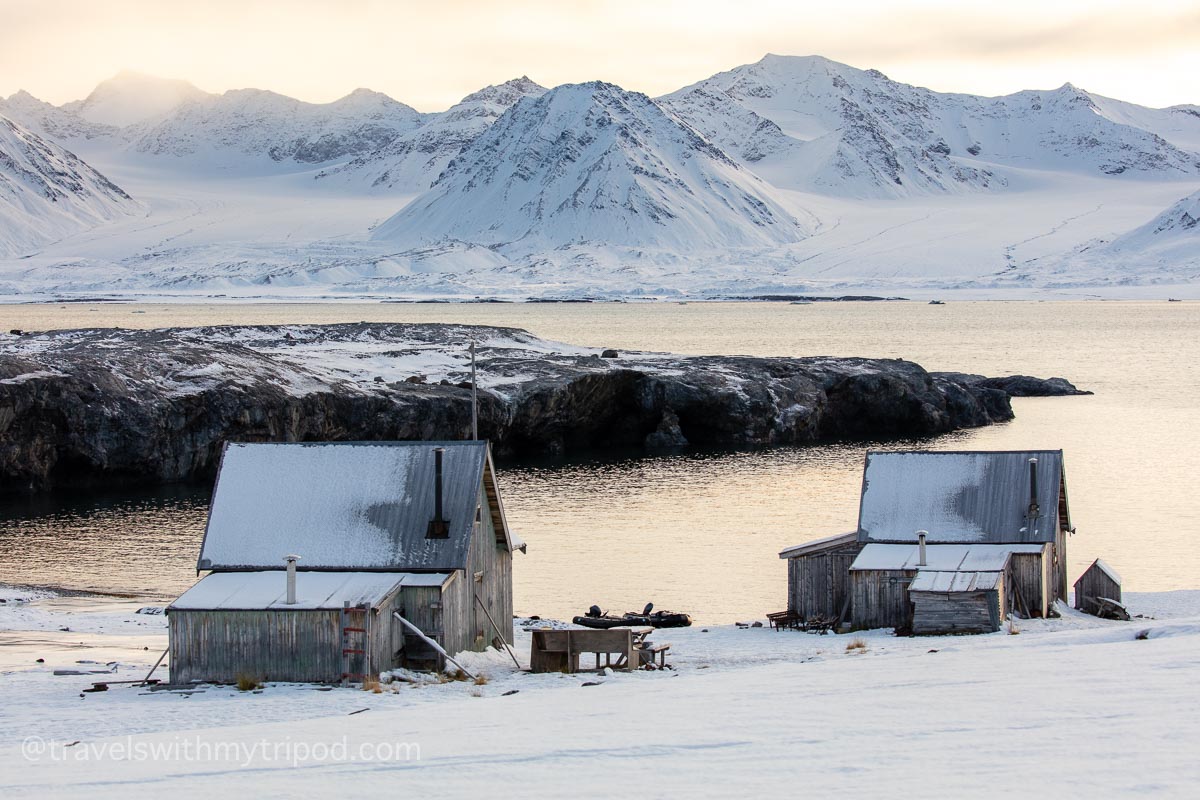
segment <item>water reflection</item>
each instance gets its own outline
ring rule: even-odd
[[[14,326],[143,325],[370,320],[471,322],[522,326],[548,338],[587,344],[684,352],[772,355],[857,355],[905,357],[931,368],[1002,374],[1063,375],[1098,393],[1093,397],[1016,400],[1017,421],[922,442],[890,444],[948,449],[1065,449],[1072,515],[1080,533],[1067,546],[1072,579],[1099,554],[1121,571],[1129,590],[1194,588],[1200,517],[1194,486],[1200,467],[1200,436],[1194,424],[1196,397],[1200,395],[1200,303],[992,303],[920,304],[737,304],[546,306],[146,306],[149,313],[131,317],[129,306],[83,308],[9,307]],[[609,455],[582,462],[501,464],[500,478],[510,521],[531,546],[515,567],[516,609],[551,616],[572,615],[596,603],[616,612],[640,608],[645,602],[689,612],[701,622],[726,622],[784,607],[786,570],[778,550],[810,539],[851,530],[856,524],[865,443],[765,451],[694,453],[641,459]],[[169,596],[191,584],[208,498],[204,488],[0,501],[0,580]]]

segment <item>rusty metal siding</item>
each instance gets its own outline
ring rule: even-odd
[[[908,587],[916,574],[915,570],[858,570],[850,572],[852,626],[856,629],[865,629],[891,627],[906,628],[912,624],[912,604],[909,597]]]
[[[331,610],[275,611],[204,611],[174,610],[168,616],[170,640],[170,679],[172,683],[205,682],[234,683],[243,675],[266,681],[333,682],[339,680],[342,672],[340,612]]]
[[[811,551],[799,556],[788,558],[788,610],[795,612],[805,619],[816,617],[836,618],[840,616],[850,595],[850,566],[864,545],[856,541],[848,542],[835,542],[823,550]]]
[[[1064,477],[1062,450],[987,452],[919,451],[868,452],[864,472],[858,531],[860,540],[880,542],[916,542],[918,530],[929,530],[929,542],[1002,543],[1054,542],[1061,525],[1069,524],[1060,517]],[[1032,523],[1026,515],[1030,504],[1029,458],[1038,458],[1036,495],[1040,513]]]

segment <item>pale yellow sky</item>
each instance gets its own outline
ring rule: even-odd
[[[256,86],[316,102],[331,101],[361,86],[382,91],[423,111],[441,110],[484,85],[525,74],[547,86],[600,78],[656,96],[771,52],[796,55],[819,54],[863,68],[879,68],[894,79],[939,90],[994,95],[1030,88],[1053,88],[1068,81],[1094,92],[1152,106],[1200,102],[1200,3],[1193,1],[1044,0],[884,2],[880,0],[721,2],[669,0],[543,0],[410,2],[369,0],[0,0],[0,96],[22,88],[55,104],[84,97],[96,83],[124,69],[186,79],[209,92]]]

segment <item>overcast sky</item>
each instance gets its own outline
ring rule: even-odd
[[[771,52],[794,55],[818,54],[862,68],[878,68],[894,79],[939,90],[994,95],[1030,88],[1051,89],[1068,81],[1093,92],[1153,106],[1200,102],[1200,2],[1168,0],[1135,2],[1054,0],[988,2],[779,1],[707,2],[703,0],[541,0],[404,2],[379,0],[0,0],[0,96],[23,88],[55,104],[83,97],[100,81],[124,69],[186,79],[209,92],[248,87],[270,89],[313,102],[331,101],[361,86],[382,91],[423,111],[441,110],[484,85],[526,74],[545,86],[600,79],[656,96]]]

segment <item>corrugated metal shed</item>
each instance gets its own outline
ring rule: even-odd
[[[888,570],[972,571],[999,571],[1004,569],[1012,553],[1041,553],[1041,544],[1013,545],[927,545],[926,550],[926,565],[920,566],[919,545],[870,543],[866,545],[849,568],[854,571]]]
[[[362,604],[374,608],[402,586],[442,586],[450,577],[449,573],[311,572],[299,573],[296,581],[297,603],[286,604],[286,575],[281,571],[214,573],[206,576],[169,606],[169,610],[294,610],[341,609],[346,601],[353,607]]]
[[[1055,541],[1058,525],[1060,490],[1063,479],[1062,450],[1006,452],[869,452],[866,458],[858,533],[861,542],[915,542],[918,530],[929,531],[928,542],[994,543]],[[1031,498],[1029,458],[1038,458],[1036,492],[1039,514],[1031,521],[1028,516]]]
[[[1001,572],[953,572],[921,570],[909,586],[909,590],[915,592],[923,591],[948,593],[953,592],[982,591],[995,590],[1001,581]]]
[[[316,443],[230,443],[224,454],[198,564],[200,570],[281,569],[284,554],[300,554],[300,570],[465,570],[488,454],[485,441],[458,442]],[[451,523],[447,538],[427,538],[427,527],[434,514],[435,447],[445,447],[443,471],[444,515]]]

